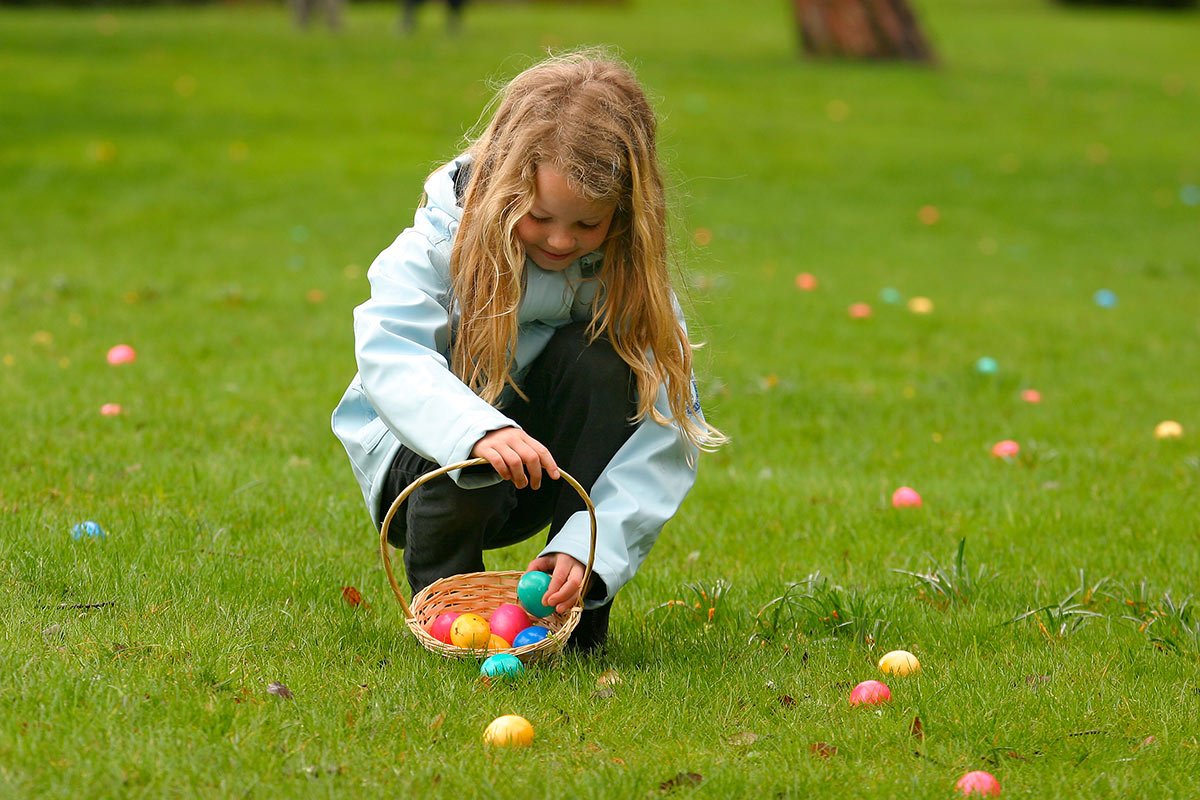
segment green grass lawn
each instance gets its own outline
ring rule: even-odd
[[[441,6],[429,5],[413,38],[395,37],[393,5],[353,6],[342,34],[295,31],[281,8],[255,5],[177,9],[0,10],[0,632],[0,796],[160,797],[165,796],[827,797],[948,797],[968,769],[993,772],[1009,797],[1195,797],[1200,791],[1200,618],[1184,600],[1200,590],[1200,15],[1064,9],[1034,0],[925,0],[919,6],[941,66],[804,62],[783,0],[643,0],[625,5],[473,5],[461,37],[444,36]],[[562,658],[514,686],[479,686],[476,663],[441,661],[408,638],[375,551],[377,541],[327,417],[355,371],[350,312],[366,295],[365,266],[410,221],[424,175],[455,152],[492,89],[546,48],[613,44],[634,63],[662,113],[662,151],[674,180],[679,237],[708,415],[734,442],[702,462],[698,485],[614,610],[611,649],[602,659]],[[917,676],[887,678],[894,700],[876,711],[850,707],[846,698],[883,652],[902,646],[923,661]],[[525,715],[537,730],[532,748],[493,754],[480,741],[487,722],[507,712]],[[934,301],[928,316],[879,300],[884,287]],[[489,566],[518,569],[539,549],[535,541],[495,554]],[[927,572],[938,561],[953,601],[897,570]],[[728,582],[714,615],[664,603],[695,600]],[[923,494],[922,509],[892,510],[888,498],[902,484]],[[137,362],[111,368],[104,354],[119,342],[137,348]],[[1168,418],[1183,424],[1182,439],[1157,441],[1153,427]],[[1022,452],[1007,462],[988,455],[997,440],[1018,440]],[[74,541],[71,527],[94,519],[108,536]],[[348,607],[341,587],[357,586],[371,608]],[[873,318],[850,320],[852,302],[870,302]],[[795,289],[799,272],[817,275],[816,292]],[[1097,289],[1116,292],[1113,309],[1092,302]],[[1000,365],[990,377],[972,368],[985,355]],[[611,669],[621,682],[599,691],[596,679]],[[818,741],[838,749],[830,759],[809,752]]]

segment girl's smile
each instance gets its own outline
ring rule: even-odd
[[[531,210],[518,221],[515,230],[529,258],[542,269],[559,272],[578,258],[600,247],[606,238],[616,206],[615,202],[600,202],[584,199],[571,187],[563,174],[549,165],[540,165],[536,173],[534,202]]]

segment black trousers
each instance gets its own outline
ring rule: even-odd
[[[588,345],[585,322],[560,327],[530,368],[521,386],[529,401],[518,400],[503,411],[549,450],[559,467],[569,473],[589,492],[603,470],[635,429],[630,420],[636,412],[636,385],[631,371],[604,336]],[[389,528],[389,543],[404,550],[405,568],[414,594],[441,577],[484,570],[483,551],[507,546],[531,537],[549,525],[549,542],[572,515],[585,509],[583,501],[567,482],[550,480],[543,474],[541,489],[517,489],[510,480],[478,489],[462,489],[445,474],[420,486],[406,500]],[[381,497],[381,516],[413,480],[438,466],[403,446],[392,463]],[[584,612],[569,645],[586,651],[604,642],[612,602]],[[602,580],[594,574],[586,596],[593,598],[608,595]],[[492,471],[490,464],[470,469]]]

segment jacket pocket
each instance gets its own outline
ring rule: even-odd
[[[363,427],[359,434],[359,439],[364,452],[371,453],[378,448],[389,429],[381,418],[376,417]]]

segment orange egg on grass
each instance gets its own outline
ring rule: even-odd
[[[531,723],[523,717],[518,715],[506,715],[498,718],[488,725],[483,737],[485,744],[508,747],[518,747],[527,746],[532,743],[534,732]]]
[[[511,648],[511,644],[500,636],[493,633],[489,637],[487,648],[490,651],[503,651]]]
[[[450,630],[450,638],[453,645],[460,647],[474,649],[487,649],[491,633],[487,621],[482,617],[476,614],[462,614],[453,623]]]

